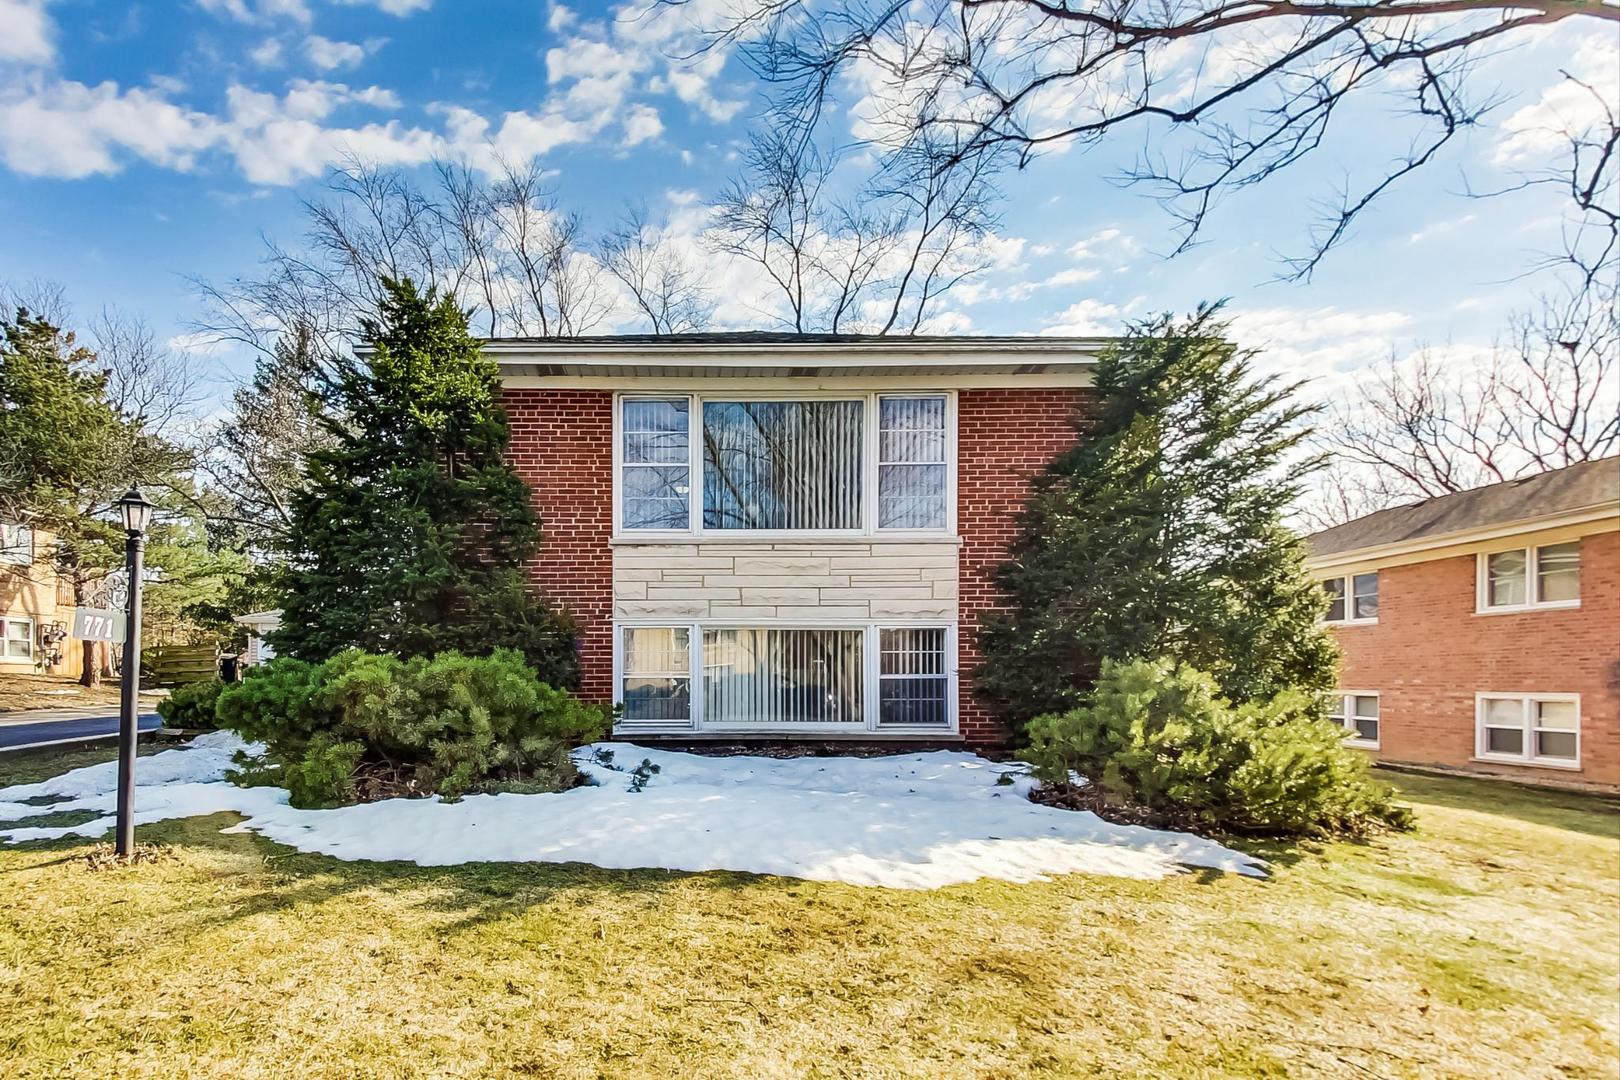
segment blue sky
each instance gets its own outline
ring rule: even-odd
[[[762,105],[757,85],[735,57],[714,56],[697,66],[672,58],[680,27],[620,7],[437,0],[194,0],[188,3],[97,4],[83,0],[0,0],[0,272],[0,281],[59,281],[81,314],[109,304],[143,316],[161,336],[182,344],[200,306],[188,278],[222,279],[252,270],[264,234],[291,243],[301,232],[299,200],[317,193],[323,170],[347,154],[414,167],[438,157],[536,156],[550,171],[561,203],[603,226],[630,200],[699,217],[702,203],[735,172],[735,152]],[[1364,365],[1427,343],[1470,355],[1486,348],[1537,283],[1520,278],[1539,252],[1556,247],[1562,203],[1544,189],[1486,201],[1463,198],[1463,187],[1496,188],[1547,157],[1544,127],[1560,104],[1560,66],[1613,86],[1618,52],[1610,27],[1563,26],[1491,61],[1480,75],[1503,99],[1484,123],[1375,209],[1307,285],[1275,282],[1279,254],[1298,253],[1314,202],[1399,150],[1391,100],[1365,101],[1341,118],[1337,136],[1315,160],[1223,205],[1198,249],[1168,262],[1172,221],[1151,200],[1107,181],[1137,150],[1146,131],[1096,150],[1049,155],[1009,178],[992,273],[951,300],[945,328],[998,333],[1108,330],[1130,316],[1228,296],[1245,340],[1269,348],[1272,364],[1335,386]],[[223,351],[207,358],[222,373],[240,369],[243,359]]]

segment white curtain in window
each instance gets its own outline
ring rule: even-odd
[[[863,632],[857,629],[705,629],[703,636],[704,659],[703,700],[705,725],[796,724],[861,724],[863,720]]]
[[[745,402],[706,401],[703,408],[704,528],[719,530],[859,530],[861,525],[863,401],[808,400],[804,401]]]
[[[941,397],[884,397],[879,399],[879,528],[940,529],[946,525],[946,457],[945,398]]]

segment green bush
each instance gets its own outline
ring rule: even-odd
[[[217,727],[216,712],[217,700],[225,685],[216,679],[179,685],[166,697],[159,701],[156,708],[167,727],[195,730],[212,730]]]
[[[516,651],[502,649],[485,658],[451,652],[412,661],[350,649],[321,664],[279,658],[223,692],[217,710],[221,725],[267,747],[265,762],[245,765],[242,776],[264,776],[266,765],[276,765],[295,806],[333,805],[383,795],[436,793],[452,800],[470,792],[560,790],[579,780],[567,750],[606,734],[607,713],[543,682]]]
[[[1029,758],[1043,781],[1064,783],[1072,769],[1100,784],[1107,798],[1194,820],[1208,828],[1269,835],[1359,835],[1379,827],[1409,827],[1409,811],[1394,804],[1392,789],[1370,778],[1366,759],[1343,745],[1344,730],[1326,720],[1319,699],[1299,691],[1286,691],[1270,699],[1234,706],[1220,696],[1215,678],[1189,666],[1163,659],[1105,663],[1088,704],[1069,711],[1031,720]]]

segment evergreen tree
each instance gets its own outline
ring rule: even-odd
[[[1297,387],[1254,375],[1251,355],[1230,344],[1216,307],[1205,307],[1183,322],[1163,317],[1138,325],[1099,359],[1095,380],[1102,399],[1099,416],[1082,426],[1080,441],[1037,477],[1008,561],[999,568],[996,581],[1011,601],[1008,610],[987,620],[980,638],[985,660],[976,684],[1004,718],[1014,723],[1081,703],[1104,661],[1166,657],[1209,671],[1234,702],[1268,697],[1287,687],[1322,691],[1335,685],[1336,649],[1317,621],[1325,608],[1322,590],[1304,571],[1305,543],[1283,523],[1302,478],[1318,464],[1299,451],[1311,410],[1290,401]]]
[[[452,649],[479,656],[499,647],[516,648],[548,683],[571,687],[578,680],[570,624],[529,595],[523,582],[523,565],[541,541],[526,487],[504,459],[510,433],[498,403],[498,370],[469,333],[465,315],[448,296],[420,293],[411,281],[388,282],[380,321],[365,324],[370,363],[343,373],[329,426],[333,442],[309,453],[307,484],[294,494],[281,584],[284,597],[282,627],[272,640],[280,652],[303,659],[320,661],[350,646],[410,658]]]
[[[139,484],[169,517],[184,501],[191,456],[150,428],[145,418],[120,410],[109,394],[110,371],[104,361],[51,321],[19,309],[13,318],[0,322],[0,519],[25,522],[55,534],[55,573],[71,585],[76,605],[86,606],[108,574],[124,565],[124,534],[113,503],[133,484]],[[97,642],[84,642],[82,682],[96,686],[102,673]]]

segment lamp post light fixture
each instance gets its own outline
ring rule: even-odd
[[[116,503],[126,532],[125,556],[128,587],[125,636],[121,676],[121,705],[119,739],[118,799],[115,850],[118,855],[127,857],[134,849],[134,798],[142,608],[142,578],[145,538],[154,507],[135,486]]]

